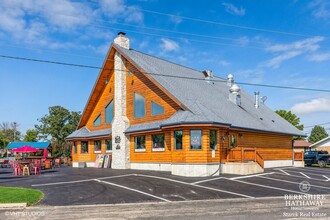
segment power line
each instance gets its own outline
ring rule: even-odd
[[[151,11],[153,10],[139,9],[142,11],[149,13],[166,16],[173,17],[181,18],[182,19],[200,22],[206,23],[213,24],[230,27],[235,28],[251,30],[265,32],[274,33],[278,34],[295,36],[304,37],[310,37],[312,36],[302,34],[287,32],[280,31],[267,29],[251,27],[248,26],[236,25],[220,22],[213,21],[195,18],[191,17],[175,15],[176,14],[170,14],[161,12]]]
[[[330,122],[326,122],[324,123],[313,125],[303,127],[305,128],[311,128],[317,126],[327,125],[330,124]]]
[[[69,66],[84,68],[103,70],[108,70],[112,71],[114,70],[119,71],[123,71],[119,69],[113,69],[105,68],[94,66],[80,64],[70,63],[55,61],[45,60],[30,58],[14,56],[2,55],[0,55],[0,58],[4,58],[11,59],[28,61],[44,63]],[[310,88],[294,87],[284,86],[265,84],[246,83],[244,82],[235,82],[238,84],[252,86],[268,87],[273,88],[282,89],[301,90],[319,92],[330,92],[330,90],[322,89]],[[204,81],[206,79],[191,77],[179,76],[175,76],[171,75],[154,73],[146,72],[146,74],[151,75],[161,76],[175,78],[194,80],[202,80]],[[226,80],[214,79],[209,80],[212,82],[226,82]],[[139,72],[134,72],[137,73]]]

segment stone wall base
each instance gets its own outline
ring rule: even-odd
[[[264,163],[264,168],[273,168],[280,167],[293,166],[292,160],[265,160]]]
[[[265,170],[261,167],[260,167],[258,163],[254,162],[247,162],[243,163],[237,162],[227,162],[222,165],[222,173],[227,174],[246,175],[261,173],[265,172],[263,171]]]

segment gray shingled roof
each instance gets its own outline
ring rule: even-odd
[[[152,56],[131,49],[129,50],[117,46],[115,47],[147,73],[153,73],[149,75],[178,100],[191,111],[180,111],[167,120],[131,126],[126,132],[129,132],[159,128],[166,125],[171,124],[198,123],[212,123],[227,124],[234,128],[240,128],[261,131],[304,136],[302,132],[278,115],[262,103],[257,110],[254,106],[254,97],[241,90],[241,107],[228,100],[229,94],[229,88],[225,82],[219,82],[209,83],[205,80],[200,80],[177,78],[174,76],[188,77],[204,79],[204,75],[202,72],[186,67]],[[223,79],[215,77],[218,81]]]
[[[110,135],[112,132],[111,128],[107,129],[92,131],[89,130],[85,127],[83,127],[75,131],[68,136],[67,135],[66,139],[81,138],[87,138],[103,136],[110,136]]]

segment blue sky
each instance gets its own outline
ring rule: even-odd
[[[323,0],[302,1],[294,0],[243,1],[185,0],[111,0],[89,1],[57,0],[48,1],[32,0],[2,0],[0,6],[0,55],[6,55],[73,63],[94,66],[101,66],[110,45],[119,31],[126,32],[131,41],[131,48],[200,70],[209,69],[217,76],[225,78],[231,72],[237,82],[265,84],[323,89],[329,89],[330,76],[329,72],[330,66],[330,2]],[[83,111],[90,93],[98,74],[99,70],[0,58],[0,121],[18,122],[19,128],[23,133],[28,129],[33,128],[38,119],[48,113],[48,106],[60,105],[72,111]],[[268,96],[265,104],[274,110],[280,109],[291,110],[301,118],[301,122],[306,126],[330,122],[330,93],[280,89],[240,85],[251,94],[258,89],[262,96]],[[307,128],[304,132],[309,133],[312,128]],[[324,127],[330,130],[330,123]]]

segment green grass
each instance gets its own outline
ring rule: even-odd
[[[319,165],[317,164],[312,164],[312,167],[319,167]],[[330,168],[330,165],[327,165],[326,168]]]
[[[4,187],[0,186],[0,203],[27,203],[28,206],[32,205],[41,200],[44,196],[43,192],[39,190],[37,190],[26,188],[8,187]]]

